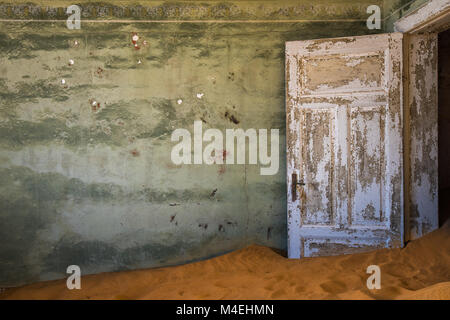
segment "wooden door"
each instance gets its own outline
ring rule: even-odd
[[[286,42],[286,53],[287,165],[288,201],[288,254],[290,258],[344,254],[369,250],[382,247],[400,247],[403,243],[403,186],[402,151],[402,34],[394,33],[354,37]]]

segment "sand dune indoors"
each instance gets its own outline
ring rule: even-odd
[[[204,261],[173,267],[124,272],[106,273],[82,277],[82,289],[69,291],[64,280],[44,282],[6,290],[0,297],[4,299],[450,299],[450,223],[446,223],[442,228],[408,244],[404,249],[383,249],[361,254],[355,254],[335,257],[307,258],[300,260],[289,260],[269,248],[255,245],[218,257]],[[366,285],[366,267],[373,264],[379,265],[381,269],[381,290],[367,290]]]

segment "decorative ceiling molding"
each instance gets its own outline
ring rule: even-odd
[[[149,5],[117,5],[106,2],[101,3],[97,2],[78,4],[82,8],[81,19],[86,20],[98,20],[167,21],[248,21],[348,21],[365,21],[369,15],[365,12],[367,8],[374,1],[360,2],[340,2],[336,3],[324,1],[309,2],[301,1],[241,1],[221,2],[211,1],[199,2],[195,1],[183,2],[149,2]],[[0,20],[67,20],[66,7],[60,6],[42,6],[38,4],[22,4],[0,3]]]

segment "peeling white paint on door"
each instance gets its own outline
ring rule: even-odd
[[[287,119],[288,246],[288,254],[290,258],[351,253],[382,247],[400,247],[403,242],[402,112],[402,34],[396,33],[355,37],[286,42]],[[295,185],[295,176],[306,185]]]
[[[406,107],[405,111],[407,132],[406,151],[409,158],[405,168],[407,175],[407,198],[409,205],[407,219],[407,240],[414,240],[438,228],[438,102],[438,37],[436,33],[409,35],[407,39],[409,47]]]

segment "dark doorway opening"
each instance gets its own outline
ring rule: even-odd
[[[439,33],[438,44],[438,160],[439,166],[438,170],[439,174],[438,180],[439,186],[439,226],[441,226],[450,218],[450,131],[450,28],[446,31]]]

